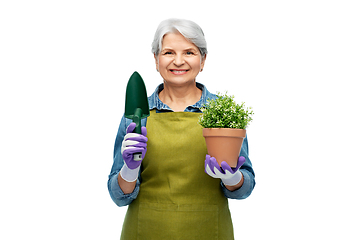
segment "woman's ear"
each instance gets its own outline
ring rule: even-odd
[[[207,55],[206,54],[202,57],[201,58],[201,72],[203,70],[206,58]]]
[[[156,55],[155,53],[154,56],[156,66],[156,70],[159,71],[158,60],[157,56]]]

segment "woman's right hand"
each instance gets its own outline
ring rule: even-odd
[[[131,123],[128,127],[126,132],[127,132],[122,143],[121,151],[123,159],[125,163],[120,171],[120,174],[123,179],[128,182],[132,182],[136,180],[138,176],[139,171],[142,160],[134,161],[134,154],[141,153],[142,157],[141,159],[144,159],[147,149],[147,136],[146,138],[147,132],[146,127],[141,127],[141,134],[133,133],[134,129],[135,129],[136,125],[135,123]]]
[[[142,159],[144,159],[147,149],[147,136],[146,138],[147,132],[146,127],[141,127],[141,134],[133,133],[134,129],[135,129],[136,125],[135,123],[131,123],[128,127],[126,132],[127,132],[122,143],[121,151],[122,155],[122,156],[126,164],[130,169],[134,169],[140,166],[142,160],[138,161],[134,161],[134,154],[137,153],[141,153]]]

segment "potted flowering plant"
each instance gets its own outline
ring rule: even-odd
[[[227,95],[227,93],[223,94],[217,93],[217,98],[212,100],[208,100],[204,107],[200,109],[203,113],[199,118],[199,124],[204,127],[203,130],[203,136],[205,137],[208,153],[210,156],[215,157],[220,165],[222,161],[226,161],[230,167],[236,167],[242,144],[246,134],[246,128],[252,120],[253,111],[251,107],[245,109],[244,102],[238,105],[234,100],[234,96]]]

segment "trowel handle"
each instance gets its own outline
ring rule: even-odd
[[[141,124],[142,110],[141,108],[137,108],[135,111],[133,119],[133,122],[136,123],[136,128],[135,126],[134,133],[142,134],[141,133]],[[135,161],[141,161],[142,159],[142,154],[140,153],[135,153],[133,156]]]
[[[140,153],[136,153],[132,156],[134,157],[134,161],[141,161],[142,159],[142,154]]]
[[[142,134],[141,133],[141,122],[142,112],[141,108],[136,108],[134,115],[133,114],[133,119],[132,119],[135,124],[136,122],[136,128],[135,126],[134,133]]]

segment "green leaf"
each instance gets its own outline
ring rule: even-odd
[[[245,129],[252,120],[253,120],[251,116],[254,114],[251,107],[245,109],[245,104],[243,101],[239,106],[234,100],[234,95],[229,96],[226,91],[224,94],[218,92],[216,99],[208,100],[204,106],[201,110],[203,114],[199,118],[199,124],[206,128],[232,128]]]

